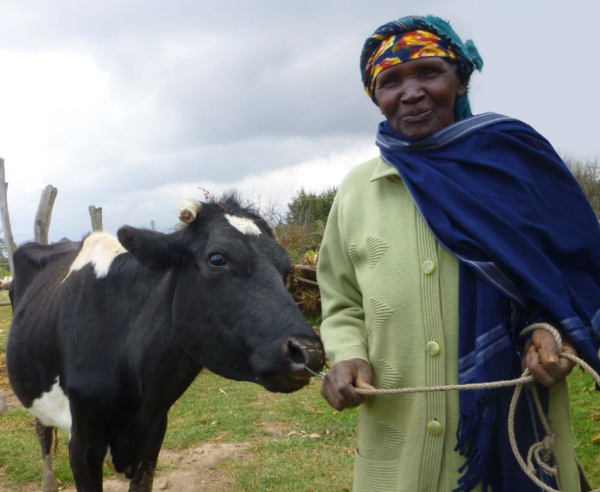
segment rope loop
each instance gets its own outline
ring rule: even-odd
[[[508,427],[509,439],[513,453],[519,464],[528,477],[542,489],[548,492],[562,492],[545,484],[537,477],[536,466],[544,470],[558,480],[558,468],[547,465],[553,454],[556,435],[543,411],[537,390],[533,377],[526,368],[521,377],[515,380],[459,385],[392,389],[388,390],[371,390],[355,388],[356,393],[367,396],[391,394],[416,393],[442,391],[465,390],[473,390],[515,386],[515,390],[509,408]],[[527,462],[524,461],[518,449],[514,431],[514,423],[516,407],[524,385],[528,385],[541,421],[546,432],[546,435],[543,440],[532,445],[528,452]],[[594,369],[581,359],[568,353],[563,352],[562,338],[559,331],[548,323],[536,323],[521,331],[521,336],[539,329],[547,330],[554,336],[559,350],[560,358],[564,358],[576,363],[592,376],[596,383],[600,386],[600,376]],[[600,492],[599,488],[590,492]]]

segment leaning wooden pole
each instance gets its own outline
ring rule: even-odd
[[[48,244],[48,236],[51,220],[52,212],[58,189],[49,184],[43,191],[40,201],[35,220],[34,229],[34,238],[37,243]]]
[[[93,232],[103,232],[102,213],[102,207],[97,208],[93,205],[89,205],[89,211],[91,218]]]
[[[3,390],[0,390],[0,417],[6,412],[7,408],[7,404],[5,395]]]
[[[8,185],[5,179],[5,172],[4,159],[0,158],[0,210],[2,221],[10,270],[12,275],[14,275],[14,269],[13,256],[15,245],[12,233],[10,222],[7,197]]]

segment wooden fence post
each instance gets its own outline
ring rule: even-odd
[[[11,275],[14,275],[14,269],[13,256],[15,245],[12,233],[10,222],[7,197],[8,185],[5,180],[5,174],[4,159],[0,158],[0,209],[8,258]]]
[[[48,244],[48,235],[50,226],[53,207],[57,194],[58,189],[49,184],[43,191],[41,197],[39,206],[36,215],[34,227],[34,240],[39,243]]]
[[[89,205],[89,211],[91,218],[93,232],[103,232],[102,213],[102,207],[97,208],[93,205]]]
[[[6,412],[7,408],[6,398],[3,390],[0,390],[0,417]]]

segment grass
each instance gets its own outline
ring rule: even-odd
[[[352,451],[357,419],[356,411],[336,414],[322,399],[315,383],[293,395],[273,395],[253,384],[228,381],[204,370],[169,414],[169,427],[163,447],[176,450],[200,444],[208,440],[231,441],[253,441],[252,452],[257,455],[256,459],[239,467],[237,463],[221,465],[234,478],[236,490],[306,490],[307,481],[314,482],[315,490],[349,490],[352,473]],[[0,418],[0,485],[17,488],[31,482],[38,482],[41,475],[40,452],[33,425],[33,418],[25,411],[13,411]],[[60,484],[67,485],[74,483],[69,466],[67,447],[68,435],[61,431],[59,435],[60,444],[58,455],[53,457],[55,472]],[[281,430],[282,437],[264,440],[274,426]],[[332,482],[330,470],[336,470],[337,476]],[[317,433],[322,437],[317,438],[301,437]],[[168,463],[159,463],[159,469],[168,467]],[[299,461],[305,462],[302,467],[298,466]],[[107,470],[104,476],[111,476]]]
[[[208,440],[231,441],[254,441],[251,451],[258,456],[248,464],[227,463],[221,467],[234,478],[236,490],[298,490],[307,491],[306,485],[310,482],[316,490],[350,490],[353,458],[352,452],[357,419],[356,411],[337,414],[323,401],[316,383],[292,395],[273,395],[253,384],[228,381],[204,370],[179,402],[170,410],[169,427],[163,447],[176,450],[200,444]],[[35,436],[32,417],[25,411],[13,411],[0,418],[0,484],[16,488],[39,480],[41,473],[40,449]],[[68,485],[74,483],[69,466],[67,447],[68,435],[60,431],[59,435],[60,443],[58,455],[53,457],[56,475],[61,484]],[[264,440],[274,426],[280,429],[281,437]],[[165,468],[169,464],[159,462],[159,468]],[[319,433],[319,438],[303,437]],[[336,470],[336,476],[333,480],[331,470]]]
[[[6,353],[6,343],[8,332],[9,327],[12,317],[12,308],[9,306],[2,306],[0,309],[0,353]],[[8,302],[9,300],[8,291],[0,290],[0,302]]]
[[[600,486],[600,439],[592,440],[595,436],[600,436],[600,393],[596,392],[594,382],[590,376],[576,368],[569,377],[569,384],[571,403],[571,421],[574,434],[576,454],[592,485],[596,487]]]
[[[320,383],[313,381],[307,388],[290,395],[271,394],[254,384],[228,381],[204,370],[169,413],[169,426],[163,447],[177,450],[199,445],[207,441],[250,441],[253,459],[245,463],[225,462],[217,466],[230,477],[236,491],[298,491],[306,492],[351,490],[353,461],[358,415],[356,410],[339,413],[330,408],[320,396]],[[23,410],[6,413],[0,420],[0,485],[18,488],[30,483],[40,483],[41,469],[40,449],[35,436],[32,417]],[[572,423],[575,433],[577,455],[593,485],[600,486],[600,442],[592,443],[591,438],[600,432],[600,394],[594,391],[591,377],[576,370],[570,377]],[[65,486],[74,483],[68,462],[67,433],[59,432],[59,454],[53,457],[57,479]],[[5,348],[11,309],[3,306],[0,310],[0,365]],[[320,324],[320,317],[316,314],[308,320],[315,325]],[[172,466],[167,462],[159,462],[159,470]],[[0,301],[7,295],[2,291]]]

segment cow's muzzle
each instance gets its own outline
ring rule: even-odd
[[[308,381],[312,375],[321,371],[325,363],[325,353],[320,340],[316,340],[297,338],[289,338],[283,345],[284,359],[289,365],[288,376],[296,379]]]

